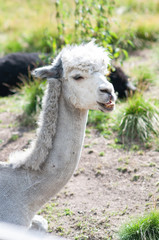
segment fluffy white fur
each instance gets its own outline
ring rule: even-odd
[[[104,74],[108,73],[107,72],[107,68],[110,61],[108,54],[105,50],[106,49],[96,46],[92,40],[90,43],[86,44],[82,44],[79,46],[69,46],[63,49],[61,53],[62,63],[63,61],[64,73],[64,77],[67,77],[68,72],[69,72],[73,69],[79,69],[82,71],[93,72],[97,71],[101,72]]]
[[[40,167],[47,158],[49,153],[49,151],[52,147],[53,138],[56,132],[56,128],[58,115],[58,100],[60,95],[61,89],[61,82],[55,79],[51,79],[53,80],[48,81],[48,85],[43,99],[43,110],[40,115],[39,122],[39,127],[37,130],[37,137],[32,143],[29,149],[23,151],[12,153],[9,158],[10,163],[12,163],[14,167],[19,167],[23,166],[25,168],[30,168],[35,170],[39,170],[41,168]]]
[[[45,94],[42,111],[39,123],[39,128],[37,132],[37,137],[32,146],[23,153],[18,153],[11,156],[12,164],[4,163],[0,163],[0,222],[6,222],[29,227],[34,216],[39,209],[51,198],[60,191],[69,180],[77,167],[81,152],[84,136],[86,123],[87,119],[88,109],[99,109],[105,112],[114,110],[115,99],[114,90],[112,84],[108,82],[105,76],[109,59],[104,49],[97,46],[92,42],[88,44],[77,46],[71,46],[64,48],[54,61],[52,65],[36,69],[33,73],[36,77],[48,78],[48,86]]]

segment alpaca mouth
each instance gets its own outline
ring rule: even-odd
[[[98,105],[100,106],[99,110],[104,111],[112,111],[114,108],[115,104],[110,100],[109,102],[105,103],[101,103],[97,101]]]

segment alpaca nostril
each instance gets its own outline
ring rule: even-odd
[[[99,90],[103,93],[111,94],[111,92],[107,89],[101,89]]]
[[[106,94],[110,95],[111,97],[112,95],[112,88],[102,88],[104,87],[100,88],[100,92]]]
[[[104,93],[112,95],[113,90],[112,85],[112,84],[109,85],[101,84],[99,88],[100,92],[103,93]]]
[[[115,100],[113,93],[113,91],[111,87],[110,88],[103,86],[102,85],[99,89],[101,93],[105,95],[106,93],[107,97],[107,102],[110,103]]]

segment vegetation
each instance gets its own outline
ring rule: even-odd
[[[134,77],[135,75],[136,80],[135,82],[138,89],[142,91],[144,91],[148,89],[149,87],[150,86],[155,83],[156,77],[154,70],[154,69],[149,68],[149,66],[147,66],[144,64],[142,65],[140,65],[136,67],[132,70]]]
[[[44,1],[40,0],[24,1],[19,5],[19,0],[11,1],[4,1],[0,0],[1,9],[0,22],[1,31],[0,48],[1,53],[6,53],[18,51],[31,51],[50,52],[54,54],[58,48],[61,48],[63,44],[88,40],[93,37],[100,40],[100,44],[102,44],[110,49],[115,57],[117,57],[121,54],[126,54],[125,49],[130,50],[143,47],[148,41],[158,41],[159,27],[159,17],[158,13],[159,5],[157,0],[149,1],[115,0],[116,1],[104,0],[95,1],[91,0],[84,1],[82,0],[76,1],[72,0],[62,1],[58,1],[54,4],[53,2],[48,0]]]
[[[28,79],[24,79],[23,82],[24,83],[20,85],[20,90],[18,89],[20,97],[21,95],[22,103],[21,108],[23,109],[23,113],[19,116],[19,121],[21,126],[34,127],[36,127],[37,117],[42,107],[42,100],[46,86],[46,81],[42,81],[39,79],[37,79],[34,81]]]
[[[34,114],[38,113],[42,106],[42,99],[44,92],[46,84],[46,81],[42,82],[38,79],[35,80],[37,81],[25,81],[25,83],[23,87],[22,88],[22,92],[25,97],[25,99],[24,112],[28,115]]]
[[[88,126],[92,126],[94,127],[102,134],[106,137],[111,134],[111,133],[110,124],[109,126],[110,121],[112,121],[111,115],[107,114],[107,116],[105,113],[98,111],[93,111],[95,110],[91,111],[90,109],[88,119]]]
[[[118,43],[118,38],[114,31],[111,29],[110,20],[114,9],[115,1],[101,0],[96,1],[92,0],[88,0],[84,1],[83,0],[79,1],[75,1],[75,6],[73,14],[74,15],[73,19],[73,23],[71,26],[71,34],[68,27],[65,23],[65,18],[70,15],[70,9],[67,15],[65,11],[62,2],[56,2],[56,16],[58,24],[57,27],[58,31],[58,35],[56,41],[56,47],[61,47],[66,44],[75,43],[79,43],[89,41],[95,37],[97,43],[109,49],[110,53],[112,54],[114,58],[118,58],[121,55],[127,56],[125,49],[119,48]],[[124,34],[123,37],[124,39]]]
[[[152,137],[152,134],[157,135],[159,134],[159,112],[156,107],[147,101],[140,95],[136,94],[135,96],[129,99],[128,104],[121,113],[119,117],[119,123],[120,121],[119,130],[119,134],[124,142],[130,142],[137,140],[144,143],[145,142],[151,137]]]
[[[156,210],[144,215],[144,216],[132,220],[121,227],[119,234],[119,240],[158,240],[159,238],[159,212]]]

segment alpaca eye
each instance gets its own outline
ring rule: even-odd
[[[72,78],[75,80],[80,80],[84,79],[81,75],[77,75]]]

